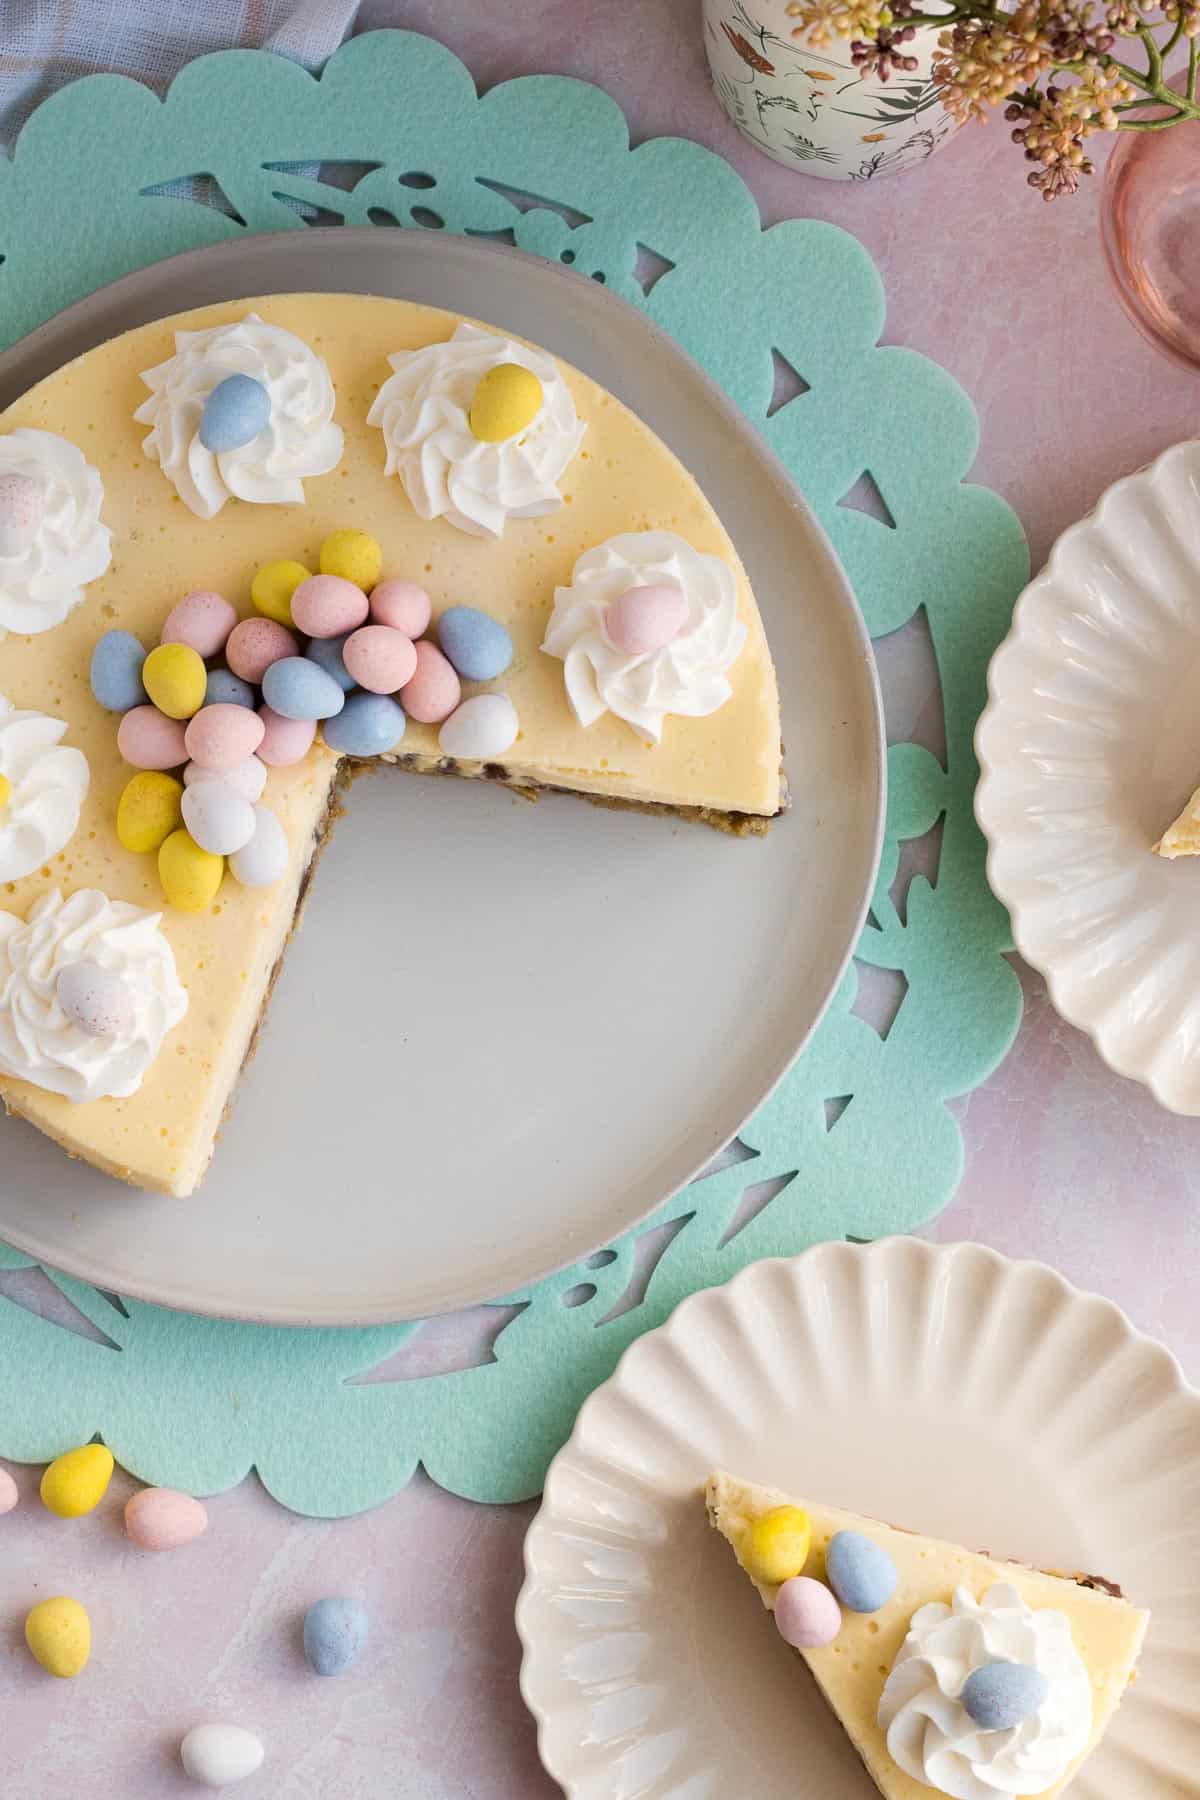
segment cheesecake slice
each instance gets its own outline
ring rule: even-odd
[[[801,1508],[811,1523],[811,1548],[801,1573],[809,1582],[826,1583],[828,1547],[839,1533],[851,1533],[895,1573],[892,1596],[870,1615],[844,1607],[833,1641],[798,1650],[885,1800],[927,1800],[931,1792],[965,1800],[986,1800],[998,1793],[1057,1800],[1099,1744],[1133,1675],[1150,1616],[1124,1600],[1114,1585],[1088,1575],[1069,1577],[1046,1573],[745,1481],[726,1472],[714,1472],[705,1489],[709,1517],[743,1564],[753,1524],[780,1507]],[[1040,1713],[1026,1726],[983,1729],[960,1698],[972,1673],[1007,1661],[1045,1692]],[[785,1584],[763,1582],[747,1571],[767,1609],[773,1612]],[[1031,1772],[1018,1788],[1011,1785],[1025,1769]]]
[[[1153,847],[1153,853],[1167,859],[1200,855],[1200,788],[1197,788],[1176,818],[1164,831],[1160,839]]]

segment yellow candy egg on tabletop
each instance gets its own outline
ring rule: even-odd
[[[801,1574],[808,1559],[812,1537],[810,1517],[802,1508],[786,1505],[772,1509],[749,1524],[739,1545],[739,1559],[750,1578],[764,1585],[778,1585]]]
[[[165,839],[182,824],[181,804],[184,788],[180,781],[165,772],[145,771],[134,776],[122,791],[117,812],[117,834],[122,846],[132,852],[142,854],[156,852]]]
[[[382,549],[377,540],[368,533],[355,529],[344,529],[335,532],[325,539],[320,550],[320,571],[324,574],[339,576],[354,583],[365,590],[371,589],[379,580],[382,569]]]
[[[78,1675],[87,1664],[91,1648],[91,1627],[87,1612],[79,1602],[67,1596],[54,1596],[34,1606],[25,1619],[25,1637],[28,1648],[41,1667],[58,1679],[70,1679]]]
[[[142,681],[149,699],[168,718],[182,720],[191,718],[204,704],[207,686],[207,670],[204,660],[194,648],[181,643],[167,643],[151,651],[143,666]]]
[[[113,1472],[114,1460],[110,1451],[103,1444],[89,1444],[64,1453],[49,1464],[42,1477],[40,1488],[41,1499],[49,1511],[62,1518],[76,1518],[91,1512],[103,1497]]]
[[[6,776],[0,773],[0,811],[3,811],[8,804],[11,794],[11,783]]]
[[[474,437],[485,442],[500,442],[516,436],[528,428],[544,403],[541,382],[532,371],[517,363],[502,363],[487,371],[476,386],[469,413],[469,424]]]
[[[296,588],[303,582],[309,579],[312,572],[299,562],[284,560],[266,565],[257,572],[251,584],[251,601],[258,613],[291,629],[292,625],[291,600]]]
[[[181,828],[171,833],[162,844],[158,853],[158,870],[165,897],[171,906],[182,912],[199,912],[207,908],[215,898],[222,881],[225,865],[224,857],[204,850],[197,844],[186,829]]]

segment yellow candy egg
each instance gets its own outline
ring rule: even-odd
[[[753,1580],[766,1585],[778,1585],[802,1573],[808,1559],[811,1546],[811,1522],[808,1514],[801,1508],[786,1505],[772,1509],[749,1524],[739,1545],[739,1556],[743,1567]]]
[[[184,828],[172,832],[165,840],[158,851],[158,871],[166,899],[170,905],[180,911],[195,912],[204,910],[215,898],[222,881],[225,865],[225,857],[204,851]]]
[[[325,574],[339,576],[369,591],[379,580],[382,568],[382,550],[378,541],[369,534],[357,529],[344,529],[335,532],[325,539],[321,547],[319,557],[320,571]]]
[[[296,588],[304,581],[310,578],[311,571],[297,561],[284,560],[269,564],[258,570],[251,583],[251,600],[258,613],[287,627],[292,628],[291,600]]]
[[[204,705],[207,685],[207,670],[203,659],[196,650],[183,643],[167,643],[152,650],[143,665],[142,680],[150,701],[167,717],[178,720],[189,719]]]
[[[167,773],[145,770],[134,776],[122,791],[117,812],[117,835],[123,847],[135,853],[155,853],[168,836],[182,824],[181,803],[184,790],[182,783]]]
[[[113,1472],[114,1460],[110,1451],[102,1444],[89,1444],[65,1453],[50,1463],[43,1474],[40,1486],[41,1499],[49,1511],[62,1518],[76,1518],[91,1512],[103,1497]]]
[[[538,377],[530,370],[516,363],[502,363],[487,371],[476,386],[469,413],[470,428],[476,438],[485,442],[500,442],[518,435],[530,425],[543,404],[543,389]]]
[[[29,1650],[43,1669],[59,1679],[71,1679],[80,1673],[87,1663],[91,1648],[91,1628],[88,1614],[79,1602],[67,1596],[57,1596],[44,1600],[32,1608],[25,1620],[25,1637]]]
[[[8,804],[11,794],[11,783],[7,777],[0,773],[0,811],[3,811]]]

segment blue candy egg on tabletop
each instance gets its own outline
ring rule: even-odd
[[[342,1674],[357,1662],[367,1643],[369,1625],[367,1612],[357,1600],[344,1597],[330,1597],[319,1600],[309,1609],[304,1621],[303,1636],[305,1655],[313,1671],[320,1676],[330,1677]]]
[[[485,612],[469,606],[456,605],[443,612],[437,622],[437,635],[442,650],[460,677],[475,681],[494,680],[511,665],[514,653],[512,639],[505,627]]]
[[[892,1597],[899,1582],[895,1565],[885,1551],[870,1539],[857,1532],[844,1530],[834,1534],[826,1554],[826,1578],[836,1597],[847,1610],[862,1614],[878,1612]]]
[[[251,376],[237,373],[225,378],[212,389],[205,401],[198,430],[199,440],[203,447],[216,455],[243,447],[253,441],[268,423],[271,409],[270,396],[265,386]]]

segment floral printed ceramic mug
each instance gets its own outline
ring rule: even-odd
[[[895,72],[886,83],[855,68],[846,39],[816,50],[803,31],[796,35],[796,9],[790,0],[704,0],[705,45],[716,97],[743,135],[773,159],[806,174],[841,180],[870,180],[917,166],[948,140],[958,126],[942,105],[930,75],[939,33],[922,28],[905,48],[918,62],[914,72]]]

